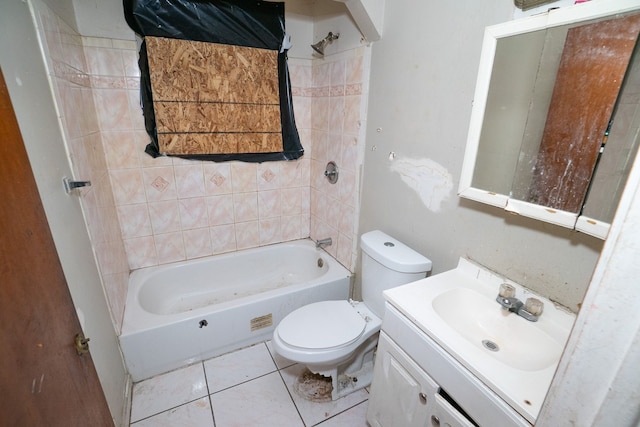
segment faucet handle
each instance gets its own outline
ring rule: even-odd
[[[542,314],[544,306],[543,302],[536,298],[531,297],[526,300],[524,308],[526,311],[533,315],[538,316]]]
[[[507,283],[502,283],[500,286],[499,292],[499,296],[503,298],[511,298],[515,297],[516,291],[515,287]]]

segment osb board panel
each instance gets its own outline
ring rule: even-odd
[[[156,118],[156,126],[159,133],[173,133],[196,132],[202,133],[223,132],[268,132],[281,133],[279,105],[230,104],[210,103],[200,103],[166,102],[160,101],[154,103]]]
[[[278,68],[277,63],[278,52],[272,50],[194,41],[171,39],[156,37],[146,37],[150,76],[154,100],[266,104],[279,104]]]
[[[179,153],[173,153],[182,155],[215,154],[240,153],[257,153],[276,152],[282,150],[282,141],[281,134],[266,133],[258,134],[250,134],[246,133],[242,134],[216,133],[210,134],[183,133],[181,134],[158,134],[160,146],[166,148],[167,152],[179,151]]]
[[[160,151],[171,155],[278,152],[283,150],[280,116],[278,74],[278,53],[271,50],[193,41],[151,37],[147,37],[146,42],[150,76]]]

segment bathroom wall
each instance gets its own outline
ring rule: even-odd
[[[359,233],[381,228],[433,260],[433,274],[455,268],[459,257],[468,257],[576,311],[579,307],[602,246],[602,241],[573,231],[506,213],[502,210],[459,198],[456,194],[465,146],[483,36],[484,26],[511,20],[514,13],[513,1],[499,0],[479,3],[472,0],[423,2],[398,1],[386,3],[383,39],[373,44],[362,201]],[[395,152],[395,158],[390,161],[390,152]]]
[[[130,268],[134,269],[238,250],[311,236],[317,238],[332,237],[335,244],[327,249],[350,269],[354,269],[357,192],[363,146],[363,130],[360,125],[366,98],[366,83],[362,72],[368,64],[365,48],[353,49],[319,59],[289,58],[295,117],[306,155],[297,161],[255,164],[238,162],[214,163],[163,157],[154,159],[142,152],[149,139],[143,128],[143,120],[137,100],[138,94],[136,52],[133,42],[106,38],[84,37],[85,49],[101,131],[117,214]],[[341,173],[338,185],[327,188],[323,173],[328,158],[338,161]],[[293,29],[303,28],[294,24]]]
[[[130,87],[126,89],[104,88],[96,92],[106,106],[111,106],[111,126],[104,135],[107,164],[112,183],[122,233],[131,269],[173,262],[300,238],[309,236],[309,158],[288,162],[268,162],[260,164],[235,162],[215,163],[165,157],[153,158],[143,153],[149,138],[144,131],[142,113],[137,103],[138,89]],[[109,56],[120,53],[125,62],[124,67],[104,71],[112,75],[137,81],[137,55],[133,45],[130,49],[118,50],[106,47],[93,47],[87,52],[89,60],[110,63]],[[310,108],[310,103],[295,99],[297,121],[303,143],[309,140],[308,115],[303,108]],[[306,87],[305,72],[292,76],[294,88]],[[114,42],[110,39],[89,39],[96,44]],[[303,71],[312,65],[298,62],[296,69]]]

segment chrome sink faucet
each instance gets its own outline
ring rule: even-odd
[[[331,237],[327,237],[329,238],[321,239],[316,241],[316,248],[324,248],[324,247],[332,245],[332,241]]]
[[[500,287],[499,293],[496,300],[502,307],[506,311],[513,312],[529,321],[537,321],[543,311],[544,306],[543,302],[536,298],[528,297],[525,303],[524,303],[515,297],[515,287],[507,283],[502,283]]]

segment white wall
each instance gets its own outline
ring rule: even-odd
[[[512,19],[515,5],[509,0],[475,1],[471,0],[419,2],[399,0],[386,3],[383,38],[372,46],[371,77],[360,233],[376,228],[387,232],[433,260],[435,274],[455,267],[460,256],[467,257],[576,311],[582,299],[603,243],[588,236],[536,221],[511,215],[492,207],[461,199],[456,195],[470,117],[484,27]],[[389,152],[397,154],[394,161],[389,160]]]

